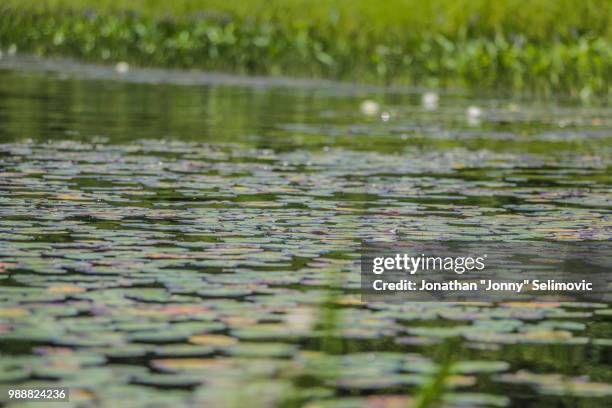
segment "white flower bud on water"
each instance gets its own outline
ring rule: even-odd
[[[466,117],[467,121],[470,126],[476,126],[480,124],[481,122],[482,112],[483,114],[482,109],[476,106],[469,106],[466,110]]]
[[[425,109],[430,110],[435,110],[438,108],[439,100],[439,95],[433,92],[425,92],[422,96],[422,104]]]
[[[129,67],[130,68],[128,63],[121,61],[123,62],[118,62],[115,67],[115,71],[120,74],[125,74],[129,71]]]
[[[360,109],[361,113],[368,116],[372,116],[376,115],[379,111],[380,110],[380,106],[377,102],[370,100],[364,100],[360,105]]]

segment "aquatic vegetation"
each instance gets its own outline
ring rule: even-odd
[[[261,406],[359,407],[402,406],[510,406],[521,400],[551,406],[568,398],[590,406],[606,406],[610,393],[610,304],[589,302],[364,303],[359,296],[359,254],[362,238],[384,240],[495,236],[510,240],[610,240],[608,165],[611,155],[609,107],[545,107],[531,100],[508,103],[440,94],[436,110],[422,105],[422,94],[376,95],[341,87],[305,88],[218,86],[190,87],[79,79],[0,72],[0,113],[0,362],[0,383],[29,386],[44,383],[70,387],[74,404],[143,407],[152,405]],[[375,100],[390,119],[361,114],[361,101]],[[465,109],[472,105],[482,107],[481,123],[473,127],[466,122]],[[126,77],[140,72],[132,67]]]
[[[491,2],[440,0],[428,2],[394,0],[378,7],[367,1],[322,0],[310,1],[184,1],[174,2],[146,1],[94,2],[86,0],[40,1],[9,0],[0,7],[0,48],[48,56],[61,55],[114,64],[125,74],[129,65],[195,68],[253,74],[292,75],[333,78],[353,81],[431,86],[468,86],[483,89],[513,89],[532,92],[566,91],[588,98],[595,94],[605,95],[609,92],[612,57],[609,1],[594,0],[578,2],[541,0],[526,3],[512,0]]]
[[[417,408],[425,408],[434,406],[438,406],[443,399],[446,393],[447,384],[451,383],[453,370],[453,357],[456,353],[457,342],[448,341],[438,347],[442,350],[438,352],[443,355],[440,357],[441,361],[433,370],[432,378],[428,382],[424,384],[417,394],[414,406]]]

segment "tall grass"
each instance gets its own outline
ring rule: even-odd
[[[446,340],[440,344],[436,351],[436,360],[438,367],[429,380],[420,387],[415,394],[415,401],[410,408],[428,408],[440,406],[443,400],[447,390],[447,383],[452,374],[452,368],[455,361],[456,354],[460,346],[460,341],[456,338],[452,338]]]
[[[280,74],[334,78],[366,82],[399,83],[439,86],[449,85],[533,89],[554,89],[572,92],[609,92],[612,63],[612,2],[605,0],[533,0],[528,2],[516,0],[388,0],[380,2],[365,0],[164,0],[5,0],[0,7],[0,48],[16,44],[19,49],[44,55],[70,55],[93,61],[127,61],[135,64],[220,70],[253,74]]]

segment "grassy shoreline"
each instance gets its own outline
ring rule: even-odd
[[[555,91],[586,96],[608,94],[611,86],[612,58],[612,40],[609,2],[596,0],[575,3],[566,1],[536,0],[527,4],[513,0],[494,2],[464,0],[421,2],[410,0],[389,0],[385,7],[376,7],[364,0],[349,2],[342,0],[252,0],[248,2],[205,0],[163,2],[156,0],[117,1],[65,0],[7,0],[0,8],[0,49],[11,48],[44,56],[71,56],[94,62],[125,61],[133,65],[214,70],[245,74],[285,75],[346,80],[359,82],[447,87],[526,90],[538,93]]]

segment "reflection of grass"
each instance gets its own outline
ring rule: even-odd
[[[136,64],[203,68],[249,73],[262,73],[321,76],[364,81],[396,82],[441,85],[508,86],[527,89],[534,87],[590,92],[608,92],[611,55],[610,2],[603,0],[588,0],[577,2],[566,0],[536,0],[528,2],[516,0],[485,1],[471,0],[388,0],[383,5],[366,0],[180,0],[171,2],[158,0],[5,0],[0,8],[0,47],[16,44],[19,48],[44,54],[65,54],[101,61],[125,60]]]

